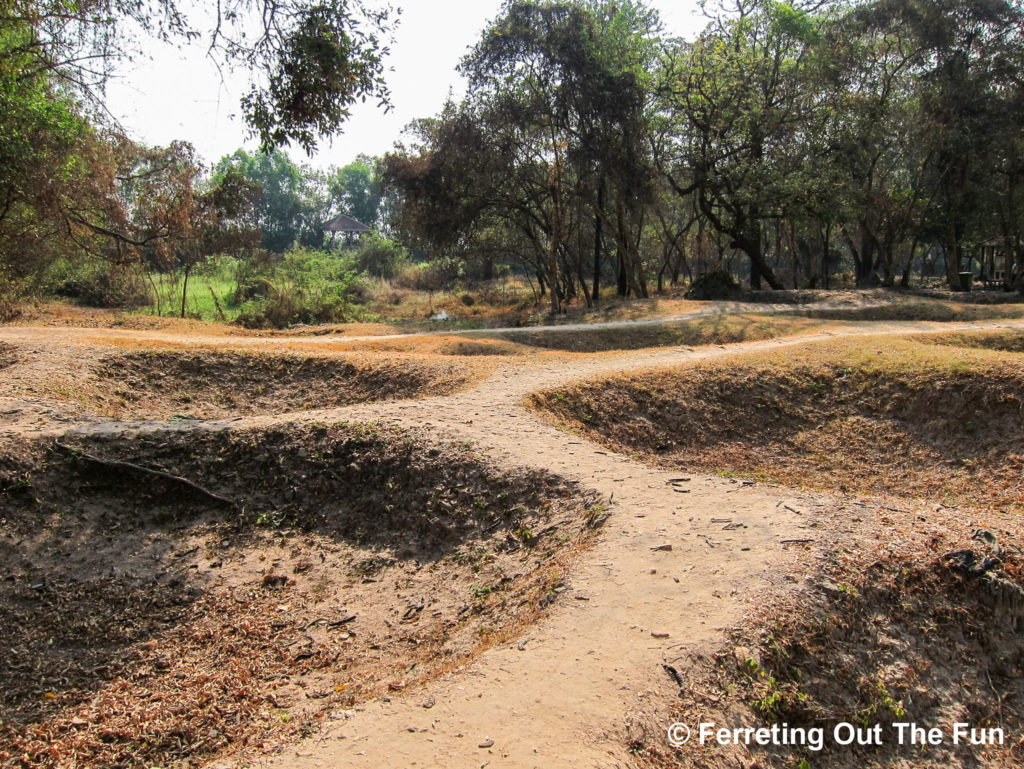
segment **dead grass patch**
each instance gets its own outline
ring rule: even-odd
[[[66,436],[63,443],[98,458],[123,460],[196,483],[223,502],[179,481],[140,471],[109,467],[50,443],[9,443],[0,450],[0,558],[6,575],[0,586],[0,765],[14,767],[188,766],[218,757],[270,752],[284,739],[331,729],[327,714],[389,691],[411,687],[462,663],[497,639],[510,636],[551,602],[576,550],[586,545],[601,510],[569,484],[541,472],[493,468],[464,447],[426,442],[368,425],[343,424],[257,431],[171,430],[138,438]]]
[[[971,332],[947,334],[934,334],[922,335],[915,337],[917,341],[948,346],[995,350],[1016,353],[1024,353],[1024,330],[1008,330],[1004,331]]]
[[[530,354],[536,352],[531,348],[498,339],[479,339],[453,335],[411,334],[405,336],[374,340],[355,340],[348,342],[341,340],[331,343],[331,349],[342,351],[391,352],[452,357],[510,356]]]
[[[10,366],[18,361],[17,348],[13,345],[4,343],[0,343],[0,369],[2,369]]]
[[[155,350],[106,356],[94,367],[95,391],[89,394],[104,414],[118,417],[165,418],[178,414],[207,418],[238,414],[278,413],[342,406],[362,402],[447,394],[462,388],[473,378],[470,371],[455,364],[405,360],[372,360],[240,352],[199,352]]]
[[[638,453],[665,465],[856,493],[893,494],[989,508],[1024,510],[1024,368],[1004,353],[916,344],[912,341],[867,337],[729,358],[661,372],[612,379],[534,395],[531,402],[567,424],[627,453]]]
[[[824,328],[821,323],[809,319],[753,313],[712,315],[688,320],[624,325],[583,329],[550,329],[504,333],[501,338],[523,345],[548,349],[587,353],[616,350],[627,350],[671,346],[694,346],[755,341],[815,331]]]
[[[793,316],[817,319],[855,321],[921,321],[944,322],[966,322],[983,320],[1024,318],[1024,304],[967,304],[950,301],[923,299],[907,299],[907,300],[862,307],[842,308],[811,308],[785,313]]]

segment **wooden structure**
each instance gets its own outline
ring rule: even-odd
[[[1014,275],[1015,239],[1007,237],[998,236],[989,239],[980,244],[979,249],[980,273],[979,280],[986,285],[997,285],[1008,287],[1012,285]]]
[[[352,237],[358,237],[371,232],[370,227],[347,215],[341,214],[323,225],[321,229],[325,233],[329,233],[333,242],[334,237],[339,233],[343,233],[346,237],[346,241],[351,242]]]

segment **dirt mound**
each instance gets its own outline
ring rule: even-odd
[[[901,321],[967,322],[982,320],[1020,318],[1024,317],[1024,304],[967,304],[949,301],[914,299],[866,307],[846,308],[809,308],[786,313],[801,317],[830,320],[865,321]]]
[[[0,763],[4,766],[75,766],[164,765],[272,749],[282,738],[330,729],[325,710],[344,708],[391,690],[415,685],[451,668],[530,621],[555,597],[574,552],[587,542],[599,511],[570,485],[540,472],[496,469],[459,446],[425,443],[396,431],[344,424],[260,431],[167,430],[141,437],[67,435],[61,442],[7,443],[0,451],[0,732]]]
[[[608,327],[553,329],[540,331],[505,332],[501,337],[521,345],[584,353],[672,346],[693,346],[763,340],[801,332],[816,327],[815,321],[753,313],[747,314],[713,315],[684,321],[624,323]]]
[[[347,343],[342,340],[331,346],[338,350],[411,353],[422,355],[434,355],[466,357],[524,355],[535,351],[498,339],[471,339],[449,335],[411,334],[403,337],[389,337],[379,340],[357,340]]]
[[[928,525],[857,531],[858,538],[844,537],[821,557],[800,592],[764,597],[756,614],[730,633],[729,642],[708,654],[689,658],[677,673],[688,683],[669,719],[693,725],[702,722],[758,728],[784,725],[799,730],[821,729],[802,745],[743,748],[696,744],[670,753],[659,740],[644,741],[639,750],[650,766],[707,767],[749,763],[761,767],[825,766],[838,767],[933,766],[1018,766],[1024,757],[1020,726],[1024,719],[1024,651],[1017,640],[1024,625],[1024,570],[1018,545],[1009,532],[978,531],[972,539],[962,535],[962,521],[929,519]],[[866,732],[880,723],[880,744],[841,746],[834,739],[836,725],[850,723]],[[943,730],[943,744],[900,744],[896,722]],[[971,728],[979,738],[983,730],[1002,729],[1001,745],[971,745]],[[968,736],[953,744],[954,723],[968,724]]]
[[[588,384],[534,395],[533,404],[580,428],[598,440],[627,452],[640,452],[661,463],[704,471],[852,492],[887,493],[976,506],[1024,509],[1024,492],[1019,481],[1024,468],[1024,372],[995,353],[923,346],[908,342],[883,342],[876,340],[802,348],[800,357],[764,355]]]
[[[997,331],[993,332],[959,333],[953,334],[930,334],[917,337],[917,341],[932,344],[994,350],[1017,353],[1024,353],[1024,331]]]
[[[441,345],[438,349],[439,354],[459,356],[496,356],[513,355],[522,354],[516,345],[493,340],[452,340]]]
[[[470,380],[469,371],[454,364],[440,364],[411,360],[352,360],[336,357],[310,357],[233,352],[228,353],[149,351],[107,356],[95,368],[96,396],[104,413],[117,417],[167,418],[180,413],[205,419],[237,414],[262,414],[336,407],[362,402],[416,397],[423,394],[442,395],[458,390]]]

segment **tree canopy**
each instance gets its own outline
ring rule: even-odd
[[[619,295],[647,295],[649,277],[725,269],[749,279],[752,287],[815,286],[847,272],[857,285],[906,283],[913,268],[927,275],[941,263],[950,288],[961,289],[961,273],[978,260],[981,244],[999,236],[1005,259],[1022,265],[1020,185],[1024,134],[1024,14],[1017,0],[865,0],[856,3],[744,0],[706,9],[710,22],[692,42],[664,37],[656,14],[642,3],[604,0],[508,0],[460,66],[470,85],[469,96],[413,128],[413,144],[386,157],[387,180],[400,193],[399,222],[409,236],[440,251],[463,249],[475,239],[493,238],[496,225],[551,296],[552,311],[572,296],[594,295],[604,273],[615,275]]]

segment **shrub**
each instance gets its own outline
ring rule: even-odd
[[[270,276],[259,281],[247,301],[242,302],[241,311],[235,322],[250,328],[282,328],[299,323],[307,324],[341,322],[353,319],[352,305],[364,299],[365,289],[356,273],[351,259],[338,255],[299,247],[288,253]]]
[[[353,258],[356,270],[361,273],[368,274],[374,277],[388,279],[395,277],[401,267],[408,263],[408,251],[393,240],[381,236],[377,234],[372,234],[361,239],[353,251]]]
[[[730,273],[724,270],[714,270],[701,276],[694,281],[685,295],[687,299],[698,300],[711,300],[735,298],[740,292],[740,288]]]
[[[462,269],[457,259],[444,258],[429,262],[414,264],[406,264],[399,270],[392,282],[395,286],[409,290],[433,292],[442,290],[456,283],[462,276]]]
[[[52,267],[44,286],[47,293],[73,300],[80,304],[93,307],[135,309],[152,304],[152,293],[137,265],[117,265],[102,263],[73,263],[62,260]]]

